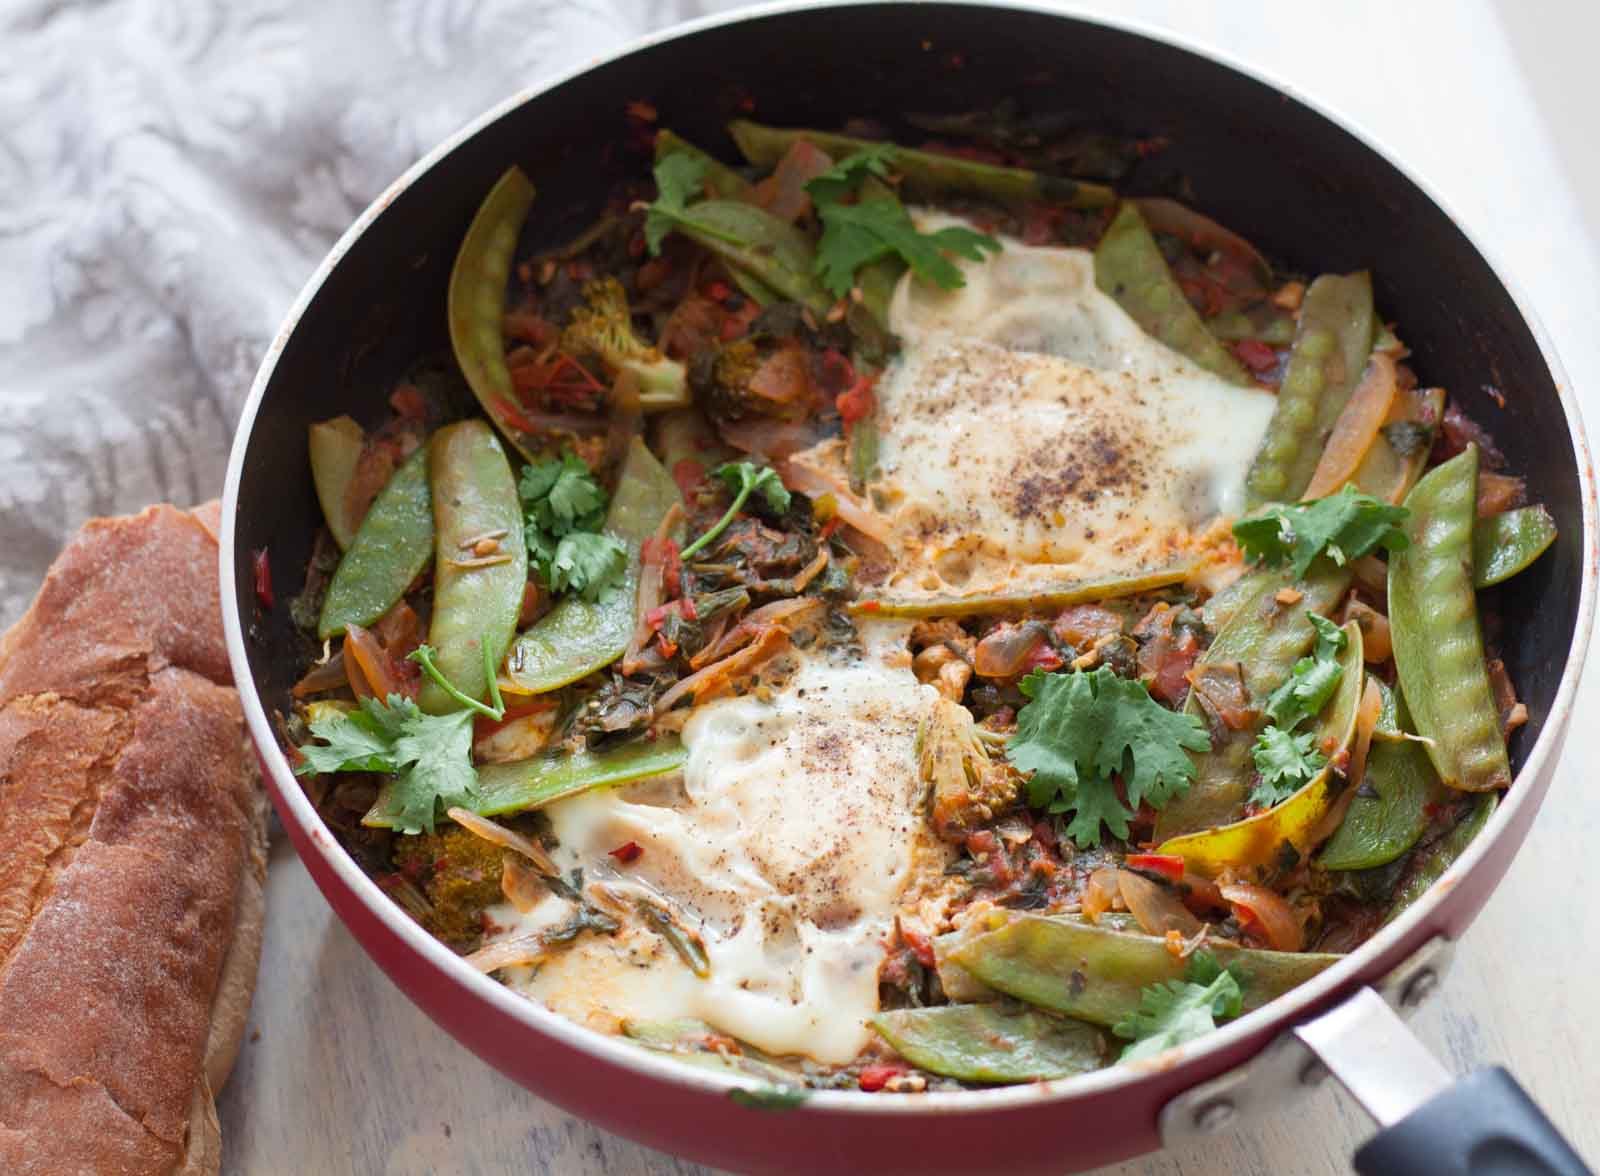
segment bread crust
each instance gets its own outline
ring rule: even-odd
[[[29,612],[0,641],[0,1170],[12,1173],[215,1173],[220,1166],[220,1138],[213,1097],[231,1068],[248,1011],[260,949],[265,871],[265,809],[228,672],[218,605],[215,539],[190,513],[160,505],[133,517],[90,521],[57,559]]]

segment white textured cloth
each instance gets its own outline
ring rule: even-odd
[[[294,295],[337,236],[381,189],[434,143],[506,94],[651,30],[729,4],[724,0],[116,0],[78,3],[0,1],[0,451],[0,627],[16,619],[63,540],[89,515],[128,512],[160,498],[187,505],[219,494],[234,423],[260,357]]]

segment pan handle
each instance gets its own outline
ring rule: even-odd
[[[1489,1176],[1525,1172],[1537,1176],[1592,1176],[1588,1167],[1508,1072],[1499,1067],[1478,1071],[1457,1083],[1414,1036],[1393,1009],[1372,988],[1364,988],[1346,1001],[1293,1031],[1380,1125],[1380,1131],[1354,1155],[1354,1167],[1361,1176]]]

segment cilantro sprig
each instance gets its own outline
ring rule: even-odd
[[[1295,663],[1288,678],[1268,697],[1264,710],[1271,722],[1258,736],[1251,753],[1260,778],[1248,799],[1267,809],[1283,801],[1314,777],[1327,761],[1316,745],[1314,732],[1292,733],[1301,723],[1319,714],[1338,688],[1345,670],[1339,658],[1348,645],[1348,636],[1333,621],[1314,613],[1306,614],[1317,633],[1312,652]]]
[[[1276,501],[1258,514],[1234,522],[1234,536],[1246,556],[1270,565],[1288,564],[1298,580],[1324,551],[1334,563],[1346,563],[1379,548],[1402,550],[1410,543],[1399,526],[1412,514],[1402,506],[1392,506],[1346,485],[1338,493],[1288,507]]]
[[[864,193],[856,202],[850,202],[869,178],[889,175],[896,149],[890,144],[877,144],[852,154],[806,185],[824,229],[816,253],[816,270],[825,287],[837,298],[849,294],[859,269],[887,257],[897,256],[921,279],[948,290],[965,285],[961,270],[944,255],[947,251],[972,260],[981,260],[985,250],[998,252],[1002,247],[996,238],[954,225],[931,233],[920,233],[899,200],[891,194]]]
[[[627,561],[627,550],[620,540],[602,532],[608,498],[584,462],[569,451],[555,459],[535,463],[525,468],[518,487],[525,511],[525,542],[542,578],[554,593],[574,592],[591,601],[622,577]]]
[[[699,552],[726,529],[752,495],[759,492],[770,510],[780,513],[788,509],[791,502],[790,492],[783,484],[775,470],[746,461],[735,463],[724,463],[713,470],[713,474],[724,482],[734,495],[733,501],[722,517],[701,536],[682,550],[681,558],[686,559]]]
[[[709,166],[704,159],[684,153],[673,153],[654,165],[654,173],[658,194],[657,199],[645,206],[644,235],[651,255],[659,255],[665,237],[676,228],[686,226],[736,245],[746,244],[742,240],[716,227],[697,220],[689,210],[690,201],[703,193],[705,179]]]
[[[1389,505],[1348,485],[1331,496],[1309,502],[1287,505],[1273,503],[1257,514],[1234,523],[1233,532],[1247,557],[1271,565],[1288,564],[1297,579],[1304,576],[1318,555],[1325,553],[1338,564],[1362,557],[1381,546],[1393,551],[1405,549],[1409,541],[1399,525],[1410,515],[1405,507]]]
[[[1113,1033],[1129,1041],[1118,1061],[1126,1062],[1153,1057],[1169,1049],[1214,1031],[1220,1021],[1237,1017],[1242,1010],[1242,990],[1236,975],[1223,968],[1211,952],[1197,952],[1190,960],[1185,979],[1160,982],[1142,988],[1139,1009],[1113,1026]]]
[[[1279,804],[1312,780],[1328,760],[1315,745],[1315,733],[1310,731],[1295,734],[1281,727],[1268,726],[1259,735],[1251,753],[1260,778],[1249,797],[1249,801],[1266,809]]]
[[[431,646],[421,645],[409,658],[465,708],[442,715],[424,714],[412,699],[392,693],[383,701],[370,697],[362,700],[357,710],[316,719],[310,725],[311,735],[323,742],[301,746],[297,775],[347,772],[380,772],[394,776],[389,811],[399,832],[433,832],[438,806],[470,805],[478,797],[477,774],[471,759],[474,715],[483,714],[498,720],[505,715],[487,639],[483,643],[491,703],[487,705],[458,690],[433,663]]]
[[[1122,679],[1105,667],[1094,670],[1047,674],[1036,672],[1021,680],[1020,689],[1031,700],[1017,712],[1017,728],[1006,746],[1011,764],[1032,775],[1028,785],[1029,804],[1053,812],[1075,814],[1065,832],[1084,848],[1099,843],[1102,823],[1118,838],[1126,838],[1133,814],[1144,801],[1159,809],[1190,786],[1196,767],[1186,751],[1205,751],[1211,743],[1200,718],[1169,710],[1152,699],[1143,683]],[[1122,781],[1127,803],[1117,794],[1117,778]]]

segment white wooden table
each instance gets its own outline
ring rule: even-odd
[[[1588,226],[1600,224],[1600,156],[1561,153],[1593,151],[1586,125],[1600,106],[1600,83],[1579,57],[1600,31],[1593,0],[1495,8],[1486,0],[1362,0],[1330,6],[1243,2],[1215,6],[1158,0],[1118,4],[1100,0],[1081,7],[1124,14],[1213,44],[1355,118],[1430,180],[1521,282],[1554,335],[1593,420],[1600,420],[1600,264],[1571,180],[1589,185]],[[250,1173],[466,1173],[510,1171],[613,1176],[702,1171],[593,1128],[513,1086],[451,1040],[399,995],[333,917],[286,843],[274,847],[264,961],[247,1040],[234,1078],[221,1098],[227,1171]],[[1600,792],[1590,787],[1586,767],[1600,761],[1600,669],[1592,662],[1568,753],[1544,810],[1510,874],[1462,945],[1443,991],[1413,1022],[1422,1037],[1457,1073],[1497,1061],[1509,1065],[1591,1162],[1600,1162],[1600,1020],[1591,994],[1600,966],[1600,921],[1592,895],[1600,878]],[[1288,1116],[1252,1124],[1206,1145],[1105,1170],[1125,1174],[1316,1174],[1348,1171],[1348,1155],[1371,1130],[1360,1111],[1329,1083]]]

